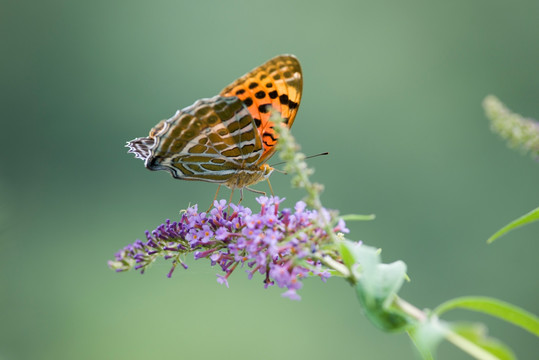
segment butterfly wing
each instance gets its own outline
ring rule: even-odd
[[[151,170],[168,170],[174,178],[190,180],[199,180],[218,183],[224,183],[236,174],[238,169],[257,164],[264,151],[258,131],[251,114],[241,100],[236,97],[216,96],[210,99],[203,99],[196,102],[191,106],[179,111],[172,117],[157,124],[150,132],[148,137],[138,138],[128,142],[129,152],[134,153],[136,157],[144,160],[147,168]]]
[[[258,164],[262,164],[273,155],[278,136],[274,129],[274,123],[269,120],[272,108],[279,113],[285,123],[290,128],[294,121],[302,95],[302,72],[298,59],[292,55],[281,55],[272,59],[238,79],[221,91],[221,96],[236,96],[243,102],[251,114],[257,127],[264,151],[262,155],[258,160]]]

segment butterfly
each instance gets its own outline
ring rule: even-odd
[[[129,152],[145,162],[145,167],[151,170],[167,170],[177,179],[206,181],[219,184],[218,193],[221,183],[233,190],[238,188],[241,192],[241,202],[244,188],[257,193],[264,193],[248,187],[263,180],[267,180],[274,169],[265,162],[275,153],[278,136],[274,128],[275,124],[270,118],[273,112],[277,113],[287,127],[291,127],[297,113],[302,93],[302,72],[298,59],[292,55],[281,55],[273,58],[228,85],[215,97],[197,100],[194,104],[176,112],[171,118],[163,120],[151,129],[149,136],[135,139],[128,142]]]

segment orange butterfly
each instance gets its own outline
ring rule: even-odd
[[[223,89],[220,94],[212,98],[198,100],[192,105],[176,112],[175,116],[162,121],[152,128],[148,137],[138,138],[126,143],[130,153],[145,161],[145,166],[151,170],[168,170],[176,179],[198,180],[223,184],[232,189],[240,188],[242,198],[244,188],[257,193],[264,193],[248,187],[268,178],[274,169],[265,163],[274,153],[278,135],[274,129],[274,122],[270,121],[272,111],[277,112],[290,129],[299,107],[302,91],[302,74],[300,64],[294,55],[280,55],[261,65]]]

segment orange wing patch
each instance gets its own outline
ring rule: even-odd
[[[278,135],[273,128],[275,124],[269,120],[272,109],[279,112],[287,126],[291,127],[299,107],[302,93],[302,74],[299,62],[294,55],[281,55],[272,59],[238,79],[221,91],[220,96],[236,96],[246,105],[254,120],[264,147],[264,151],[258,162],[260,165],[275,153],[275,145],[278,139]]]

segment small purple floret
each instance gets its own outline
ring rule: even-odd
[[[220,284],[224,284],[228,289],[229,285],[227,279],[228,278],[224,275],[217,274],[217,282]]]

